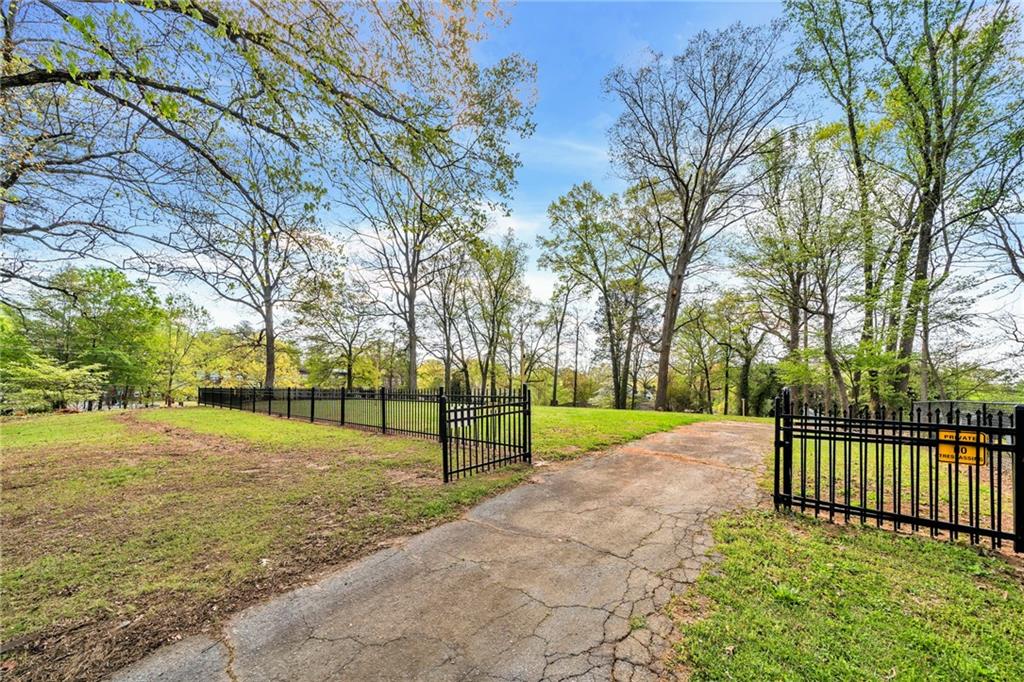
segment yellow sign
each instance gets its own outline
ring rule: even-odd
[[[972,432],[957,432],[953,430],[939,430],[939,462],[956,463],[967,465],[985,465],[987,448],[983,445],[978,445],[985,443],[985,435]]]

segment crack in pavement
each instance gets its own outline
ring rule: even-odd
[[[552,472],[538,472],[533,485],[521,486],[486,501],[460,519],[413,537],[401,546],[363,559],[314,583],[232,616],[221,631],[224,673],[231,680],[405,679],[528,680],[622,680],[632,682],[674,678],[676,673],[666,661],[678,631],[667,610],[673,597],[688,589],[712,556],[711,520],[718,514],[757,501],[756,473],[773,438],[771,425],[704,422],[657,434]],[[188,668],[176,657],[162,650],[119,674],[118,680],[186,680]]]

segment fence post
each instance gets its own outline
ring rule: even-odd
[[[256,408],[257,390],[254,386],[251,390],[252,394],[252,412],[254,413],[256,412]]]
[[[290,419],[291,415],[291,396],[292,390],[290,386],[285,390],[287,390],[286,401],[287,401],[286,412],[287,418]]]
[[[347,390],[344,386],[341,388],[341,392],[339,414],[340,425],[344,425],[346,418],[346,396]]]
[[[272,404],[274,400],[274,396],[275,388],[271,387],[266,389],[268,405],[267,410],[267,415],[272,415]]]
[[[523,442],[525,449],[523,456],[524,461],[532,465],[532,450],[531,407],[531,398],[529,389],[527,384],[522,384],[523,414],[523,423],[524,435]]]
[[[1014,479],[1014,552],[1024,553],[1024,405],[1016,405],[1014,419],[1014,463],[1013,467]]]
[[[316,387],[312,386],[310,394],[310,414],[309,419],[312,424],[315,420],[315,407]]]
[[[380,389],[380,399],[381,421],[381,426],[382,434],[386,434],[386,406],[385,393],[386,389],[383,385]]]
[[[773,500],[776,511],[778,510],[782,502],[780,492],[781,456],[782,443],[781,436],[781,422],[782,404],[781,397],[777,395],[774,399],[773,404],[774,428],[774,455],[773,478]]]
[[[439,438],[442,448],[443,482],[447,483],[450,479],[449,442],[447,427],[447,399],[444,392],[444,388],[442,386],[439,390],[438,404],[439,424]]]
[[[787,386],[783,391],[783,412],[782,435],[783,440],[782,465],[782,492],[786,509],[792,509],[792,476],[793,454],[792,432],[793,428],[792,405],[791,390]]]
[[[438,419],[439,417],[438,426],[439,442],[444,442],[443,433],[445,421],[445,416],[443,407],[445,404],[445,399],[444,386],[438,388]]]

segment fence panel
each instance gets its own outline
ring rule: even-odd
[[[1014,411],[989,411],[984,407],[972,412],[913,409],[910,413],[830,408],[793,404],[788,389],[775,402],[775,467],[774,496],[776,506],[847,522],[872,523],[898,530],[927,531],[932,537],[965,538],[974,544],[985,541],[998,548],[1005,541],[1012,542],[1016,552],[1024,552],[1024,406],[1017,406]]]
[[[525,385],[520,391],[494,394],[467,394],[445,395],[443,390],[407,391],[356,388],[351,389],[289,388],[264,389],[250,388],[199,388],[199,404],[235,409],[321,423],[330,423],[388,433],[438,440],[442,446],[442,469],[445,482],[515,462],[532,462],[530,426],[530,393]]]
[[[532,463],[530,392],[524,385],[519,392],[485,395],[466,394],[447,396],[444,408],[444,461],[445,481],[452,480],[480,471],[518,462]]]

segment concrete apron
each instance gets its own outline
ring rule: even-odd
[[[546,473],[540,469],[531,482],[478,505],[463,518],[410,538],[405,544],[378,552],[312,584],[239,612],[226,623],[220,639],[200,634],[165,647],[114,676],[118,681],[167,680],[648,680],[673,678],[664,662],[676,633],[662,609],[696,579],[712,546],[708,523],[715,514],[756,503],[758,475],[771,442],[771,425],[739,422],[709,422],[680,427]]]

